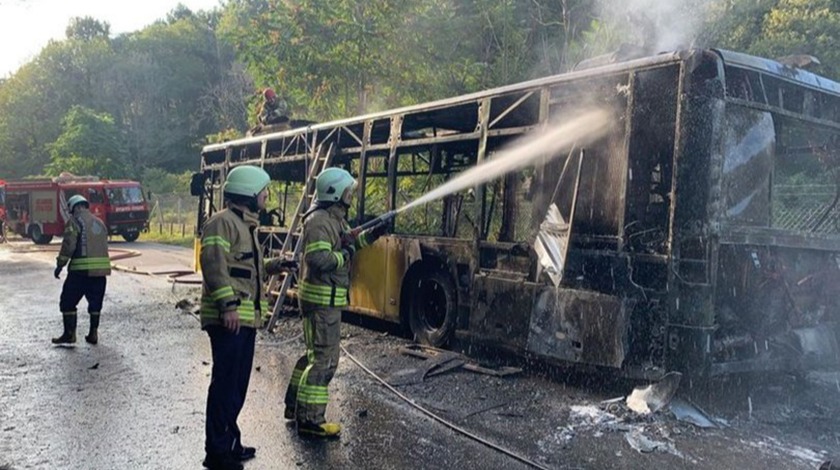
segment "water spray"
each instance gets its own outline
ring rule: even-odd
[[[386,223],[392,219],[399,213],[463,190],[498,178],[513,171],[532,165],[541,159],[549,160],[561,156],[560,150],[567,149],[574,145],[584,146],[603,136],[609,129],[612,122],[611,113],[601,109],[582,111],[579,116],[556,126],[541,128],[524,135],[486,161],[472,168],[398,209],[389,211],[351,230],[351,235],[357,235],[364,230]]]

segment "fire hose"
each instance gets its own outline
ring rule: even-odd
[[[525,464],[537,469],[548,470],[548,468],[527,458],[493,443],[463,428],[456,425],[423,407],[416,402],[399,391],[372,371],[356,358],[342,345],[341,349],[347,357],[368,374],[404,401],[419,411],[436,421],[456,432],[484,445],[507,455]]]

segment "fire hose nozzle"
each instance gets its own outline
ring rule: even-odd
[[[367,222],[352,229],[350,233],[355,236],[367,229],[379,226],[379,225],[387,223],[397,215],[397,211],[391,210]]]

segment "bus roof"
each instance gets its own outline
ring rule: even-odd
[[[783,79],[805,86],[840,95],[840,84],[829,79],[804,70],[786,66],[776,61],[722,49],[693,49],[669,52],[550,76],[440,100],[322,123],[283,131],[242,138],[220,143],[207,145],[202,148],[202,154],[222,150],[229,147],[259,143],[270,138],[293,135],[389,117],[395,115],[426,111],[475,101],[484,98],[538,87],[563,81],[569,81],[595,75],[602,75],[664,64],[684,60],[694,55],[712,53],[716,54],[724,64],[771,74]]]
[[[713,50],[720,56],[725,64],[732,65],[743,68],[774,75],[807,86],[838,95],[840,95],[840,83],[831,80],[827,78],[802,69],[788,66],[774,60],[764,58],[750,55],[743,53],[719,49]]]

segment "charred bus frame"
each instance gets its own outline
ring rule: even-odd
[[[611,368],[626,376],[656,376],[673,369],[700,376],[746,371],[837,366],[840,269],[840,153],[840,84],[768,60],[722,50],[690,50],[615,63],[436,102],[206,146],[201,153],[199,224],[221,204],[219,190],[229,169],[245,163],[266,168],[287,198],[300,196],[310,166],[321,152],[334,152],[333,165],[345,167],[358,178],[361,190],[350,216],[357,223],[399,207],[461,171],[486,160],[506,144],[536,128],[562,122],[582,109],[594,106],[610,109],[615,122],[606,138],[529,168],[396,216],[392,234],[361,253],[355,264],[350,310],[407,325],[419,341],[441,345],[455,332],[547,358]],[[561,248],[561,264],[545,256],[546,244]],[[268,244],[283,228],[264,227]]]

